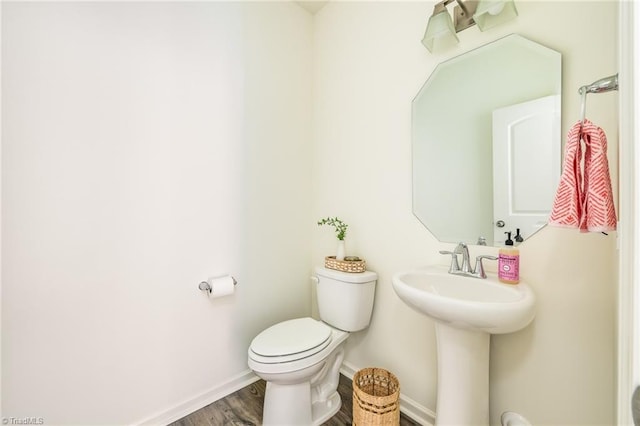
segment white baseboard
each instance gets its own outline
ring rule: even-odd
[[[140,426],[148,426],[167,425],[184,417],[234,392],[259,380],[259,377],[254,374],[251,370],[246,370],[226,382],[185,401],[163,411],[155,414],[134,424]],[[421,425],[426,426],[433,426],[435,419],[435,413],[417,402],[401,393],[400,398],[400,411],[405,415]],[[343,363],[340,372],[352,380],[353,376],[359,369],[348,363]]]
[[[433,426],[435,422],[435,412],[420,404],[414,400],[400,393],[400,411],[405,415],[421,425],[426,426]],[[340,370],[342,374],[352,379],[354,375],[359,369],[345,361],[342,365]]]
[[[259,380],[259,377],[254,374],[252,370],[247,370],[234,377],[222,384],[214,387],[169,409],[165,410],[134,424],[141,426],[148,426],[167,425],[184,417],[234,392]]]

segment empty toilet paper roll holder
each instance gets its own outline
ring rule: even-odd
[[[211,284],[207,281],[203,281],[201,282],[200,282],[198,287],[200,291],[205,291],[209,294],[213,293],[212,292],[212,288]],[[237,281],[232,275],[231,277],[234,286],[237,285]],[[214,277],[213,279],[217,278],[221,278],[225,276],[223,275],[224,276]]]

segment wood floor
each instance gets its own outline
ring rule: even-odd
[[[238,426],[257,426],[261,424],[262,410],[265,388],[265,382],[260,380],[177,421],[168,426],[225,426],[229,425]],[[342,406],[340,411],[333,417],[322,426],[343,426],[352,424],[352,381],[341,374],[338,390],[342,399]],[[419,424],[401,414],[400,426],[414,426]]]

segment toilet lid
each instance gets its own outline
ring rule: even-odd
[[[251,351],[258,355],[269,357],[279,357],[296,354],[303,354],[309,356],[324,348],[329,344],[331,335],[331,328],[325,324],[312,318],[300,318],[282,322],[271,326],[255,337],[251,345]]]

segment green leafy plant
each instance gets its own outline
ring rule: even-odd
[[[334,227],[337,235],[338,240],[344,241],[348,225],[343,222],[337,217],[332,218],[328,217],[320,220],[316,223],[320,226],[325,225],[329,225]]]

